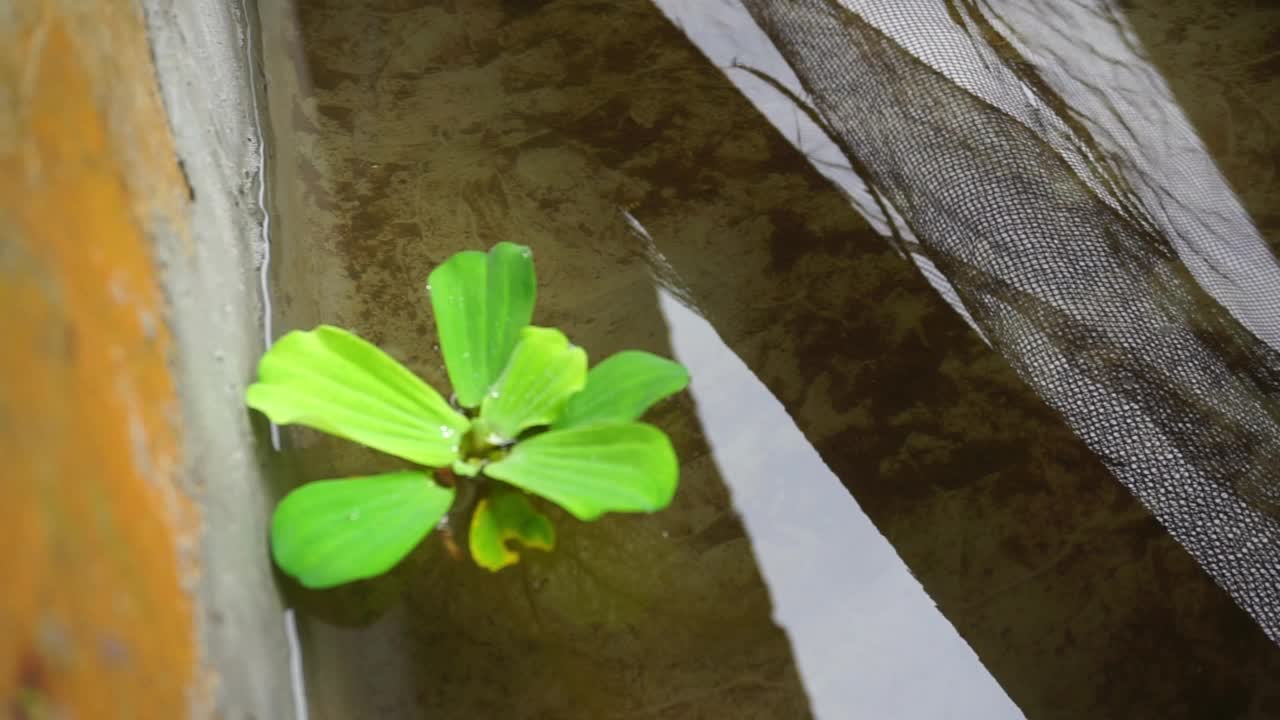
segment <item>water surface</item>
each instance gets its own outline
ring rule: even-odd
[[[588,526],[555,512],[561,546],[496,575],[450,559],[434,536],[386,578],[320,594],[286,586],[299,611],[312,718],[1199,718],[1280,717],[1280,653],[1019,379],[716,69],[647,1],[295,2],[262,4],[272,130],[273,286],[279,331],[324,322],[346,326],[377,343],[438,387],[446,383],[424,289],[427,272],[453,252],[511,239],[533,247],[540,277],[537,323],[562,327],[598,359],[632,346],[679,358],[695,372],[691,389],[650,415],[672,435],[683,463],[681,489],[671,509],[655,516],[616,516]],[[320,435],[291,429],[285,433],[298,481],[395,468],[396,461]]]

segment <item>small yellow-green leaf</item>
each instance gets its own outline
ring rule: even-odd
[[[276,508],[271,525],[271,542],[273,557],[282,570],[309,588],[325,588],[382,574],[398,563],[431,531],[452,504],[454,491],[436,484],[426,472],[406,471],[372,476],[310,482],[292,491]]]
[[[519,555],[509,547],[508,542],[515,541],[526,547],[548,551],[554,549],[555,539],[554,527],[547,517],[533,508],[527,497],[520,493],[507,489],[499,489],[478,504],[472,517],[469,539],[470,552],[475,562],[480,566],[495,572],[520,560]]]
[[[486,396],[481,407],[480,419],[491,436],[483,439],[497,445],[513,440],[525,429],[553,422],[563,408],[567,399],[585,386],[587,371],[587,357],[582,348],[571,345],[563,333],[554,328],[525,327],[505,371]]]
[[[294,331],[285,335],[263,355],[258,368],[259,379],[246,391],[246,403],[278,424],[302,424],[426,466],[447,466],[457,458],[459,446],[471,425],[467,418],[453,410],[436,391],[377,347],[341,328],[322,325],[311,331]]]
[[[474,250],[456,253],[429,275],[428,283],[441,349],[457,401],[464,407],[473,408],[480,404],[486,392],[504,369],[522,330],[530,322],[536,298],[536,280],[531,253],[527,247],[501,241],[486,254]]]
[[[642,423],[588,425],[564,430],[552,430],[519,442],[506,457],[485,467],[484,473],[556,503],[581,520],[592,520],[607,512],[655,512],[667,506],[674,495],[678,478],[678,462],[669,438],[659,429]]]
[[[567,428],[601,422],[628,422],[636,420],[655,403],[684,389],[689,381],[689,373],[683,365],[644,351],[623,351],[609,357],[590,370],[584,389],[569,399],[562,414],[554,421],[553,428]]]

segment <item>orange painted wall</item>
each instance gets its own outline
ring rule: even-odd
[[[179,488],[178,400],[167,354],[171,352],[163,298],[151,251],[151,231],[181,232],[185,190],[158,95],[140,10],[129,0],[104,0],[94,3],[24,0],[0,15],[0,513],[0,718],[182,718],[195,703],[197,653],[191,594],[197,521],[194,505]]]

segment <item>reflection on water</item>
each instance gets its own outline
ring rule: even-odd
[[[856,504],[779,402],[722,340],[708,322],[661,289],[659,305],[670,328],[674,353],[692,372],[690,391],[716,463],[732,494],[733,507],[741,516],[774,603],[774,619],[786,630],[816,717],[833,719],[855,716],[887,720],[948,717],[993,720],[1024,717],[910,573],[893,548]]]
[[[533,247],[541,279],[537,322],[563,327],[598,359],[627,346],[677,356],[695,370],[692,391],[657,409],[650,419],[670,432],[683,462],[681,488],[671,509],[651,517],[622,516],[587,525],[556,514],[561,546],[496,575],[451,560],[432,538],[386,578],[320,594],[286,588],[298,609],[313,718],[902,718],[1267,717],[1279,693],[1280,653],[923,281],[648,0],[550,1],[301,0],[261,4],[272,130],[273,284],[279,330],[327,322],[347,326],[378,343],[436,386],[446,382],[422,285],[428,272],[451,253],[508,238]],[[290,429],[285,438],[300,480],[375,472],[395,462],[331,438]],[[654,292],[655,276],[700,310],[698,316]]]

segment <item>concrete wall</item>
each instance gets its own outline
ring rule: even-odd
[[[291,716],[281,608],[265,548],[265,522],[270,504],[253,430],[240,398],[262,344],[257,267],[263,248],[255,199],[259,153],[248,80],[243,9],[224,3],[34,0],[0,5],[0,336],[0,458],[0,507],[5,509],[0,575],[0,714],[6,717],[287,718]]]

